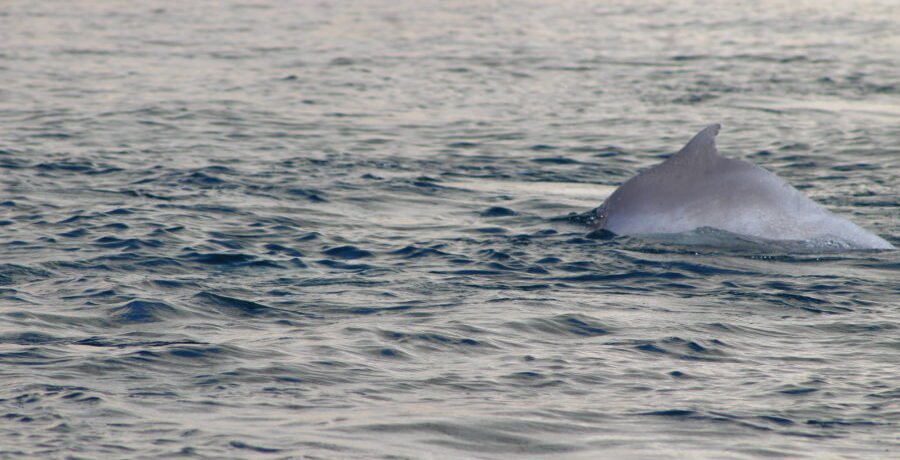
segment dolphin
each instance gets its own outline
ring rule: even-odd
[[[797,241],[813,245],[851,249],[896,249],[890,243],[849,221],[830,212],[766,169],[745,161],[723,157],[716,151],[715,138],[720,129],[720,124],[713,124],[700,131],[678,153],[659,164],[632,177],[615,190],[594,212],[594,226],[619,235],[659,235],[676,234],[708,228],[721,230],[742,236],[771,241]]]

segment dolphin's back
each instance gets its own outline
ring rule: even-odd
[[[789,240],[836,240],[855,248],[893,248],[889,243],[848,221],[833,214],[805,196],[786,182],[763,168],[744,161],[722,157],[715,147],[715,137],[721,127],[717,124],[706,128],[691,139],[683,149],[665,161],[631,178],[615,191],[598,210],[602,226],[615,234],[663,234],[687,232],[702,227],[710,227],[738,234],[768,239]]]

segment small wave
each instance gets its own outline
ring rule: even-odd
[[[641,234],[636,236],[649,241],[688,246],[712,247],[726,250],[773,253],[820,253],[843,252],[859,249],[855,246],[839,238],[821,238],[806,240],[776,240],[753,237],[734,233],[709,227],[701,227],[690,231],[673,234]]]

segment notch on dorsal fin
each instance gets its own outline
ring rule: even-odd
[[[708,126],[693,137],[673,158],[683,159],[686,160],[696,158],[707,158],[718,154],[715,143],[715,139],[722,125],[717,123]]]

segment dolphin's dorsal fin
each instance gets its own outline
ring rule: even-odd
[[[764,168],[742,160],[723,157],[717,153],[715,138],[720,129],[720,124],[713,124],[700,131],[675,155],[625,181],[595,212],[595,225],[619,235],[640,235],[679,234],[709,227],[738,235],[767,240],[782,240],[809,243],[818,248],[895,249],[890,243],[854,224],[833,214]]]
[[[693,137],[673,158],[677,158],[680,161],[690,161],[696,159],[706,159],[719,155],[715,143],[715,139],[721,127],[721,124],[716,123],[708,126]]]

